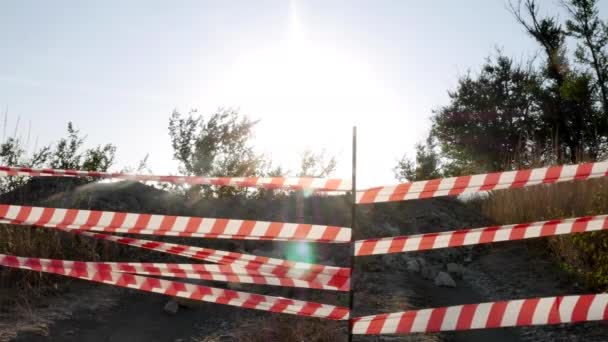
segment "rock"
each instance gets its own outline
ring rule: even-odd
[[[418,273],[420,272],[420,265],[417,260],[413,259],[412,259],[407,262],[407,271]]]
[[[448,263],[446,266],[447,272],[451,275],[457,278],[457,279],[461,279],[463,275],[463,272],[464,270],[462,265],[455,263]]]
[[[416,261],[417,259],[419,265],[421,268],[426,266],[427,264],[425,260],[426,259],[424,259],[420,257],[416,258]]]
[[[163,310],[167,313],[171,315],[174,315],[178,313],[179,307],[178,303],[174,300],[169,300],[165,305]]]
[[[439,272],[439,273],[435,278],[434,282],[436,286],[452,287],[456,287],[456,283],[455,282],[449,274],[445,272]]]
[[[427,265],[429,266],[421,266],[421,274],[423,278],[431,280],[435,279],[438,273],[439,272],[437,268],[431,265]]]

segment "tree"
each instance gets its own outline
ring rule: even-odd
[[[598,134],[604,134],[605,126],[592,101],[593,88],[588,73],[584,71],[578,72],[570,67],[566,53],[566,47],[565,42],[566,32],[558,21],[556,17],[540,17],[538,8],[534,0],[527,0],[522,4],[521,0],[516,5],[510,3],[511,12],[528,33],[532,37],[541,45],[546,56],[546,61],[544,65],[544,73],[543,87],[539,95],[542,105],[542,118],[541,122],[544,126],[539,131],[545,134],[542,139],[546,143],[553,143],[556,162],[561,164],[566,161],[576,163],[581,155],[586,155],[593,159],[597,158],[602,149],[601,139],[598,139]]]
[[[300,170],[297,175],[299,177],[327,177],[336,169],[337,162],[334,156],[327,158],[325,150],[324,150],[319,153],[315,153],[310,150],[305,150],[302,156],[300,167]]]
[[[599,13],[596,0],[571,0],[563,2],[563,5],[573,18],[566,21],[567,34],[573,37],[579,41],[575,54],[576,59],[580,63],[588,66],[593,70],[600,93],[602,108],[604,115],[608,114],[608,57],[605,49],[608,42],[608,28],[605,22],[599,20]]]
[[[57,169],[70,169],[92,171],[107,171],[114,161],[116,151],[116,147],[112,144],[101,145],[81,152],[81,149],[86,139],[80,135],[78,130],[76,130],[70,121],[67,126],[67,137],[60,139],[53,150],[50,151],[49,158],[50,167]]]
[[[180,172],[190,175],[239,177],[260,175],[263,171],[264,161],[262,157],[254,152],[250,142],[253,132],[253,128],[257,122],[239,114],[237,110],[220,108],[206,119],[194,110],[185,116],[174,110],[169,122],[169,132],[174,152],[174,159],[180,162]],[[189,193],[194,194],[202,189],[205,195],[226,196],[244,192],[227,188],[214,190],[209,187],[192,187]]]
[[[435,144],[432,136],[429,135],[425,143],[418,143],[416,146],[416,156],[414,162],[405,155],[399,160],[393,170],[396,178],[401,182],[408,181],[412,182],[414,181],[425,180],[444,177],[440,169],[441,165],[440,157],[435,148]]]
[[[488,58],[477,76],[468,74],[459,79],[456,90],[449,92],[450,103],[433,112],[431,135],[438,141],[442,157],[446,159],[446,167],[450,168],[450,174],[471,173],[509,169],[519,164],[525,164],[529,157],[529,142],[537,140],[537,124],[540,114],[536,96],[541,86],[541,79],[530,67],[525,68],[500,53],[494,58]]]

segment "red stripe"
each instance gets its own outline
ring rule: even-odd
[[[590,306],[595,298],[595,295],[581,295],[576,303],[573,310],[571,322],[575,323],[576,322],[586,321]]]
[[[396,330],[396,333],[410,333],[415,319],[417,314],[417,311],[407,311],[402,314]]]
[[[340,227],[328,226],[324,228],[324,231],[322,237],[318,240],[321,241],[335,241],[337,236],[341,229]]]
[[[255,226],[256,222],[254,221],[247,220],[242,222],[236,234],[236,235],[241,236],[249,236],[253,230]]]
[[[447,307],[440,307],[442,308],[437,308],[432,310],[431,313],[426,329],[427,332],[434,332],[441,331],[441,326],[442,326],[446,311],[447,311]]]
[[[148,227],[148,225],[152,215],[148,214],[139,214],[133,228],[129,229],[128,232],[136,234]]]
[[[554,183],[558,181],[561,175],[562,170],[563,166],[559,165],[561,166],[557,166],[549,167],[546,172],[544,178],[542,181],[543,183],[548,184]]]
[[[324,189],[322,190],[334,190],[338,189],[343,180],[339,179],[329,179],[326,183]]]
[[[21,206],[17,214],[15,220],[12,221],[15,223],[26,223],[29,215],[31,213],[32,207],[26,206]]]
[[[542,229],[541,227],[540,237],[551,236],[555,234],[557,227],[557,225],[563,220],[553,220],[547,222],[543,224]]]
[[[592,217],[580,217],[582,218],[577,218],[572,225],[572,229],[571,232],[574,233],[585,232],[587,228],[587,226]]]
[[[383,315],[379,315],[375,317],[370,322],[367,329],[367,334],[380,334],[388,316],[389,315],[385,314]]]
[[[423,250],[432,249],[434,245],[436,239],[439,234],[440,233],[429,233],[421,236],[420,241],[420,243],[418,247],[418,250]]]
[[[434,179],[426,182],[422,192],[420,193],[419,198],[423,199],[425,198],[429,198],[433,197],[438,188],[441,183],[442,179]]]
[[[450,190],[448,194],[450,196],[455,196],[460,194],[465,191],[469,184],[472,177],[473,176],[459,176],[461,177],[456,177],[454,184]]]
[[[389,197],[389,201],[399,201],[404,199],[408,192],[411,186],[411,183],[403,183],[397,185]]]
[[[516,326],[520,326],[531,325],[534,314],[540,298],[536,298],[532,299],[525,299],[521,307],[516,323]]]
[[[119,212],[115,212],[109,225],[104,231],[111,232],[115,232],[117,229],[122,228],[124,221],[126,217],[126,213]]]
[[[466,330],[470,329],[472,322],[474,316],[478,306],[478,304],[467,304],[469,305],[464,305],[461,309],[455,329],[456,330]]]
[[[308,224],[298,224],[297,228],[294,234],[294,238],[299,239],[306,239],[312,227],[312,225]]]
[[[500,302],[496,302],[492,304],[488,317],[486,324],[486,327],[489,328],[502,327],[502,321],[508,302],[502,301]]]
[[[376,187],[378,188],[374,188],[366,190],[365,190],[359,202],[359,203],[364,204],[369,203],[373,203],[379,193],[383,188],[381,187]]]
[[[220,235],[224,233],[229,220],[225,219],[215,219],[215,221],[210,232],[211,235]]]
[[[490,173],[485,176],[483,184],[478,191],[482,191],[491,190],[495,187],[499,180],[502,173],[498,172],[496,173]]]
[[[530,228],[530,223],[521,223],[523,224],[518,224],[514,226],[511,230],[509,237],[509,240],[516,240],[523,239],[525,236],[526,231],[529,226]]]
[[[508,187],[511,188],[517,188],[525,186],[529,179],[531,174],[532,170],[528,169],[529,170],[522,170],[516,171],[515,175],[514,180],[510,186]]]
[[[594,164],[592,163],[584,163],[578,165],[574,178],[578,180],[587,178],[591,175],[593,168]]]
[[[404,249],[405,244],[407,240],[407,237],[400,236],[402,237],[397,237],[392,240],[390,245],[389,248],[388,253],[397,253],[403,251]]]
[[[460,230],[452,232],[450,235],[450,239],[448,243],[449,248],[450,247],[458,247],[463,245],[465,240],[465,238],[470,229],[463,229],[465,230]]]
[[[368,255],[372,255],[374,251],[374,249],[377,243],[377,240],[366,240],[368,241],[363,241],[357,255],[363,256]]]

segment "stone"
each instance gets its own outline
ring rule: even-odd
[[[406,266],[407,271],[418,273],[420,272],[420,266],[417,260],[413,259],[410,259],[407,263],[407,268]]]
[[[169,300],[165,305],[163,309],[167,314],[174,315],[178,313],[179,307],[178,303],[174,300]]]
[[[429,266],[424,265],[426,266],[421,266],[421,274],[423,278],[431,280],[435,279],[439,271],[434,266],[428,265]]]
[[[462,265],[455,263],[448,263],[446,266],[447,272],[451,275],[457,278],[462,278],[464,269]]]
[[[456,287],[456,283],[455,282],[450,275],[446,272],[439,272],[437,276],[435,278],[434,283],[436,286],[451,287]]]

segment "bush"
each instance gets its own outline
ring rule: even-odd
[[[551,185],[542,185],[518,189],[495,191],[486,195],[477,196],[468,202],[473,205],[498,224],[508,224],[593,215],[608,214],[608,179],[595,179],[585,181],[568,182]],[[546,239],[545,245],[565,269],[582,278],[590,289],[603,291],[608,289],[608,230],[588,233],[557,236]]]

